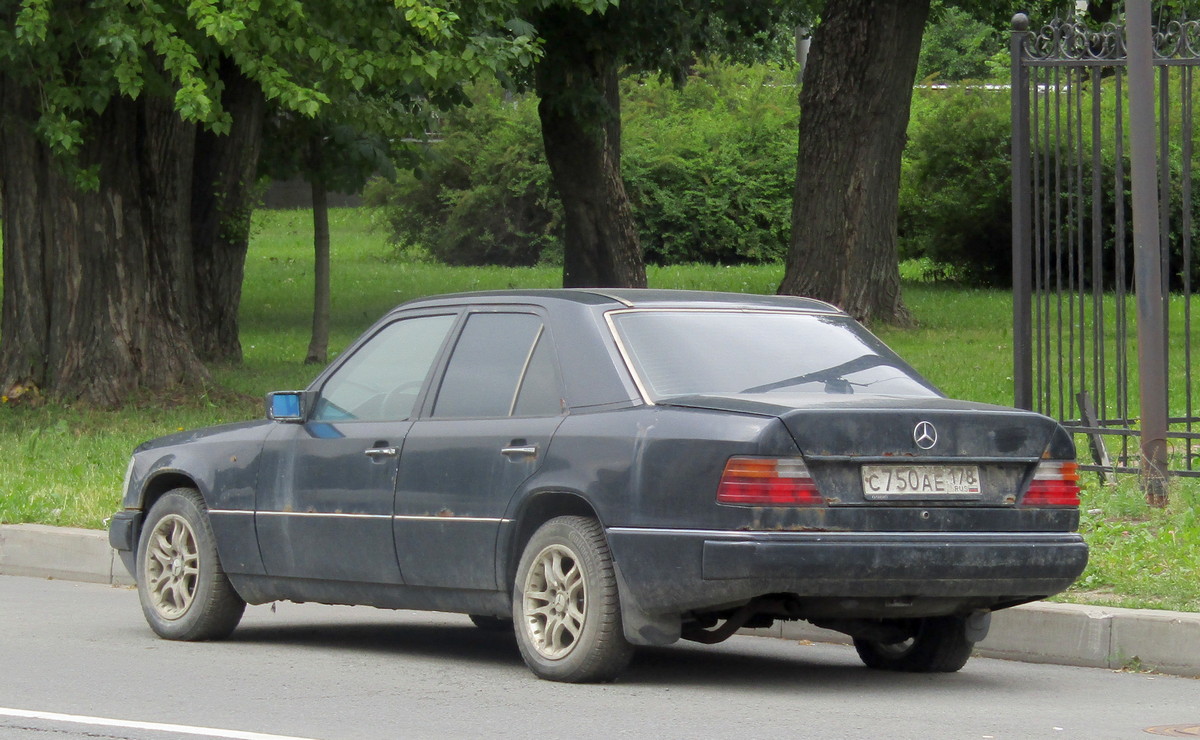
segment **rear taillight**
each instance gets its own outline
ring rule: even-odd
[[[725,467],[717,492],[718,503],[764,506],[807,506],[820,505],[824,503],[804,461],[798,458],[757,458],[735,457],[730,459]]]
[[[1077,463],[1072,462],[1040,462],[1036,468],[1033,479],[1022,501],[1023,506],[1078,506],[1080,502],[1079,495],[1079,479]]]

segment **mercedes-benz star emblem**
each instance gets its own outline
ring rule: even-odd
[[[936,429],[932,423],[927,421],[921,421],[916,426],[913,433],[914,440],[918,447],[924,450],[930,449],[936,445],[937,441],[937,433]]]

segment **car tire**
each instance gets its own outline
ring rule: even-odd
[[[974,644],[966,635],[966,619],[958,616],[945,616],[919,619],[915,620],[915,634],[906,641],[890,643],[862,638],[854,638],[854,644],[859,656],[866,666],[874,669],[923,673],[942,672],[955,672],[962,668],[970,657]]]
[[[511,632],[513,629],[513,623],[511,619],[489,615],[469,614],[469,618],[476,627],[486,632]]]
[[[155,633],[166,639],[194,641],[226,638],[235,629],[247,604],[232,587],[221,566],[205,504],[198,491],[191,488],[175,488],[159,498],[150,509],[139,538],[136,565],[139,597],[146,620]]]
[[[577,516],[565,516],[550,520],[535,532],[523,552],[514,582],[513,620],[518,646],[525,661],[534,674],[543,679],[575,683],[612,681],[628,666],[634,649],[624,638],[614,566],[602,527],[595,519]]]

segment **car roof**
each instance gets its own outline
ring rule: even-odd
[[[599,306],[610,304],[614,307],[637,308],[716,308],[721,307],[738,308],[787,309],[841,315],[841,311],[832,305],[815,299],[798,297],[706,291],[619,288],[569,288],[559,289],[486,291],[429,296],[404,303],[403,308],[450,303],[518,303],[526,301],[542,302],[548,300],[557,300],[584,305]]]

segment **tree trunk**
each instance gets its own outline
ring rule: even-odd
[[[102,114],[91,120],[79,163],[98,168],[98,188],[85,192],[35,134],[32,123],[37,120],[36,93],[0,75],[0,107],[6,114],[0,129],[0,196],[2,200],[4,292],[0,318],[0,391],[11,398],[29,394],[113,407],[138,388],[157,389],[205,380],[208,374],[191,348],[177,287],[178,270],[187,248],[186,212],[177,208],[173,182],[178,160],[188,160],[195,133],[170,115],[171,102],[145,95],[136,101],[116,97]]]
[[[312,137],[310,161],[314,244],[314,296],[312,330],[310,342],[305,360],[306,364],[325,364],[327,360],[331,301],[330,278],[330,238],[328,214],[327,189],[321,175],[321,142],[319,137]]]
[[[621,174],[621,136],[618,61],[610,51],[586,40],[589,23],[615,22],[611,19],[555,7],[545,10],[537,24],[546,41],[543,56],[536,69],[536,88],[540,97],[539,112],[546,157],[564,210],[565,230],[563,287],[646,287],[646,277],[641,248]]]
[[[193,268],[190,285],[181,288],[189,297],[189,327],[197,353],[205,360],[240,361],[242,354],[239,336],[238,313],[255,191],[256,170],[261,146],[265,103],[260,87],[243,76],[226,60],[221,67],[221,78],[226,84],[221,103],[232,118],[232,130],[222,136],[201,129],[197,134],[192,174],[192,197],[191,204]]]
[[[896,224],[901,160],[922,35],[930,0],[841,0],[829,3],[815,32],[800,97],[799,155],[793,207],[791,248],[780,293],[813,297],[833,303],[860,320],[876,320],[901,324],[911,323],[911,316],[902,302],[896,245]]]

